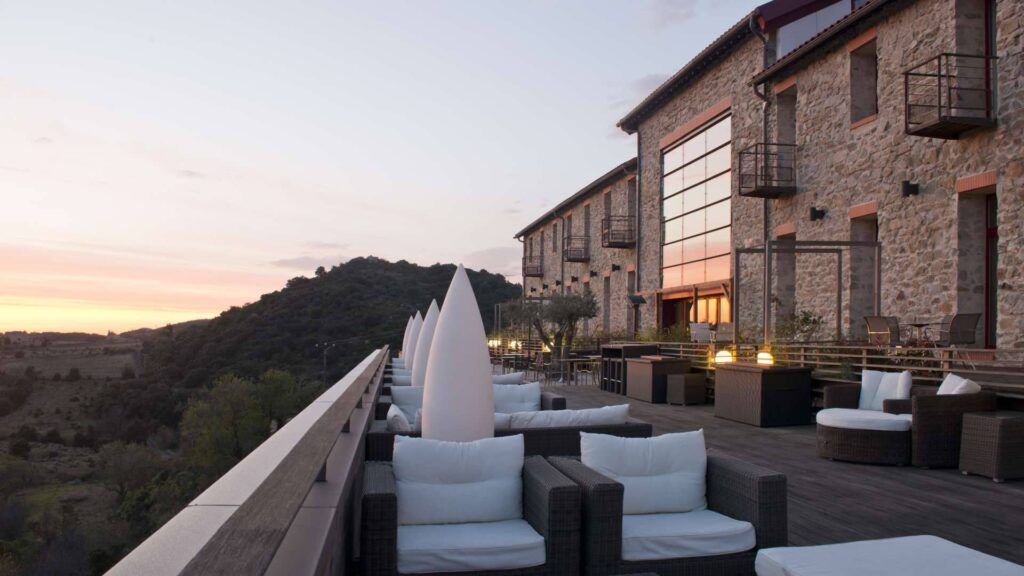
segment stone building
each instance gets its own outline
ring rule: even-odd
[[[544,297],[555,293],[592,292],[600,308],[596,319],[584,322],[583,334],[631,335],[634,324],[633,306],[629,305],[628,294],[635,291],[637,198],[636,189],[636,159],[631,159],[614,168],[557,205],[515,235],[523,244],[524,295],[528,297]]]
[[[773,0],[746,15],[629,112],[618,125],[637,138],[637,245],[633,275],[646,304],[640,306],[639,325],[666,327],[688,321],[724,322],[737,319],[744,339],[759,340],[765,314],[764,243],[775,242],[769,278],[769,329],[776,329],[795,313],[808,312],[825,320],[821,337],[864,337],[864,316],[877,312],[909,321],[936,321],[951,313],[980,313],[976,345],[1024,347],[1024,253],[1021,224],[1024,211],[1024,5],[1021,0]]]

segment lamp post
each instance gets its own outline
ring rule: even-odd
[[[326,390],[328,384],[327,379],[327,359],[328,351],[334,348],[341,340],[336,340],[332,341],[324,342],[316,344],[316,348],[322,350],[322,371],[323,385]]]

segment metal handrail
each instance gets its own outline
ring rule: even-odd
[[[765,188],[796,187],[796,160],[797,146],[794,144],[763,142],[751,144],[739,152],[739,168],[741,193],[745,191],[750,192]]]
[[[586,235],[568,235],[563,238],[563,259],[567,261],[584,261],[589,260],[590,254],[590,236]]]
[[[636,242],[635,216],[606,216],[602,221],[602,226],[601,230],[602,238],[602,244],[607,247],[610,244],[631,244]]]
[[[932,57],[904,71],[905,125],[908,132],[921,125],[949,120],[984,121],[994,121],[995,113],[993,100],[994,88],[994,77],[992,63],[998,57],[945,52]],[[981,102],[970,102],[974,98]]]

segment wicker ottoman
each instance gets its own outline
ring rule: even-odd
[[[959,468],[963,474],[972,473],[989,477],[998,483],[1007,479],[1024,478],[1024,412],[996,411],[964,414]]]
[[[690,405],[706,404],[706,375],[702,372],[692,372],[683,374],[667,375],[667,404]]]

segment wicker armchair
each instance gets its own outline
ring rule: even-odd
[[[481,575],[522,576],[545,575],[574,575],[579,573],[580,559],[580,523],[581,503],[579,487],[541,457],[528,457],[523,468],[523,517],[545,540],[545,565],[517,570],[502,570],[491,572],[472,572]],[[396,484],[391,463],[368,462],[365,469],[362,501],[360,562],[363,576],[394,576],[398,574],[398,510]]]
[[[910,400],[885,400],[883,411],[894,414],[912,414],[913,418],[911,441],[912,464],[919,467],[934,468],[951,468],[958,467],[963,417],[964,413],[992,411],[996,409],[997,397],[995,393],[987,391],[968,394],[937,395],[935,388],[915,388]]]
[[[632,573],[684,574],[688,576],[717,575],[724,576],[753,575],[757,549],[787,545],[787,483],[784,475],[732,458],[709,454],[707,463],[706,496],[709,509],[738,520],[750,522],[756,531],[756,548],[744,552],[714,556],[681,558],[653,561],[627,561],[622,559],[623,485],[570,458],[549,458],[554,467],[581,486],[583,502],[583,521],[581,533],[583,575],[592,576]]]

